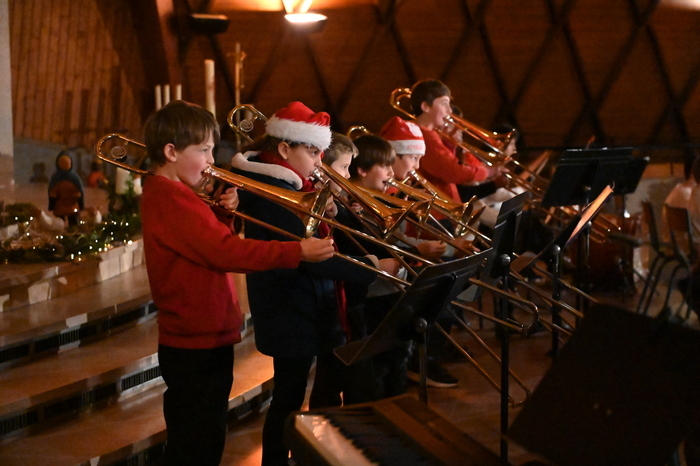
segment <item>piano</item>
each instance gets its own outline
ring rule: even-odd
[[[499,457],[409,394],[401,396],[370,403],[351,405],[344,407],[293,413],[287,421],[285,428],[285,439],[295,461],[302,466],[411,466],[415,465],[498,466],[502,464]]]

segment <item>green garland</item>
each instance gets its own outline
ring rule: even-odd
[[[10,214],[3,216],[8,219],[7,225],[18,224],[17,233],[3,241],[0,248],[0,263],[28,263],[79,260],[86,256],[105,251],[115,246],[126,243],[141,233],[141,220],[137,208],[129,212],[113,212],[107,215],[104,221],[93,225],[82,223],[60,234],[46,232],[40,230],[36,216],[37,208],[30,203],[8,205],[4,211]]]

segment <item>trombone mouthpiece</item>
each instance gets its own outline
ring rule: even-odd
[[[326,181],[325,175],[320,168],[316,168],[312,171],[311,175],[315,180],[320,182],[323,183]]]

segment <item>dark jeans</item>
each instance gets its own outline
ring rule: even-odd
[[[164,465],[219,465],[225,444],[227,423],[228,400],[233,381],[233,345],[210,349],[184,349],[159,345],[158,353],[161,372],[167,387],[164,397],[163,407],[167,430],[167,441],[164,460]]]
[[[452,327],[458,325],[457,319],[446,307],[440,311],[436,317],[433,325],[430,326],[427,336],[427,356],[437,361],[438,361],[442,358],[447,347],[451,344],[448,339],[434,324],[436,323],[440,325],[448,334],[451,332]],[[456,314],[460,315],[461,313],[458,309]]]
[[[283,438],[284,432],[284,424],[287,417],[293,412],[301,409],[304,401],[308,376],[314,357],[290,358],[273,357],[274,381],[273,397],[263,426],[262,445],[262,466],[286,466],[288,463],[289,449],[285,446]]]

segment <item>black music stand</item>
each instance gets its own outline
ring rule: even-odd
[[[608,186],[601,191],[594,200],[587,205],[582,211],[576,214],[550,243],[547,247],[542,250],[527,263],[516,270],[521,273],[529,269],[534,268],[539,260],[548,259],[553,277],[552,292],[552,298],[555,303],[561,299],[561,274],[560,270],[561,254],[566,245],[570,244],[581,232],[585,232],[589,224],[613,192],[612,186]],[[553,359],[558,356],[559,334],[557,327],[562,325],[558,304],[553,304],[552,309],[552,322],[555,326],[552,330],[552,346],[551,355]]]
[[[500,284],[502,290],[508,292],[510,288],[509,280],[510,266],[513,256],[516,235],[523,207],[530,194],[522,193],[505,201],[501,205],[495,225],[491,244],[492,248],[484,252],[487,254],[484,267],[480,276],[480,281],[493,286]],[[500,425],[501,433],[506,434],[508,427],[509,393],[510,372],[509,363],[509,329],[506,325],[498,323],[496,329],[500,327],[501,359],[500,400]],[[459,301],[473,302],[483,293],[484,287],[474,284],[458,296]],[[510,304],[508,299],[501,297],[499,306],[495,306],[494,312],[496,317],[504,321],[510,318]],[[504,438],[500,444],[500,453],[502,461],[507,463],[508,453],[508,445]]]
[[[603,465],[666,465],[683,438],[700,424],[700,357],[700,332],[670,322],[664,317],[655,319],[610,306],[593,306],[586,315],[557,360],[546,374],[511,426],[508,436],[511,440],[559,465],[576,466]]]
[[[616,193],[625,194],[635,190],[647,162],[634,156],[632,148],[598,148],[596,149],[573,149],[564,151],[541,203],[543,208],[565,206],[586,205],[608,185],[617,186]],[[586,228],[581,236],[578,258],[578,285],[585,292],[589,292],[589,267],[588,260],[590,244],[589,239],[589,228]],[[579,299],[579,308],[585,311],[588,303]]]
[[[496,259],[505,256],[512,257],[514,250],[515,240],[523,207],[530,193],[522,193],[507,200],[502,203],[494,226],[491,244],[492,248],[487,251],[488,253],[484,262],[484,268],[480,276],[480,280],[490,285],[494,285],[508,273],[508,265]],[[468,302],[477,301],[485,289],[477,285],[472,285],[458,295],[458,299]]]
[[[571,149],[563,152],[541,204],[544,208],[563,206],[586,205],[602,191],[606,186],[610,185],[614,186],[614,194],[627,194],[633,192],[636,188],[648,161],[648,158],[634,156],[632,148],[601,148],[599,149]]]
[[[425,267],[371,335],[349,343],[334,350],[337,357],[347,365],[373,356],[391,349],[405,341],[416,340],[419,344],[421,372],[421,400],[427,403],[427,389],[425,385],[425,333],[436,317],[464,288],[468,280],[476,271],[485,257],[485,253],[480,253],[465,258]]]

